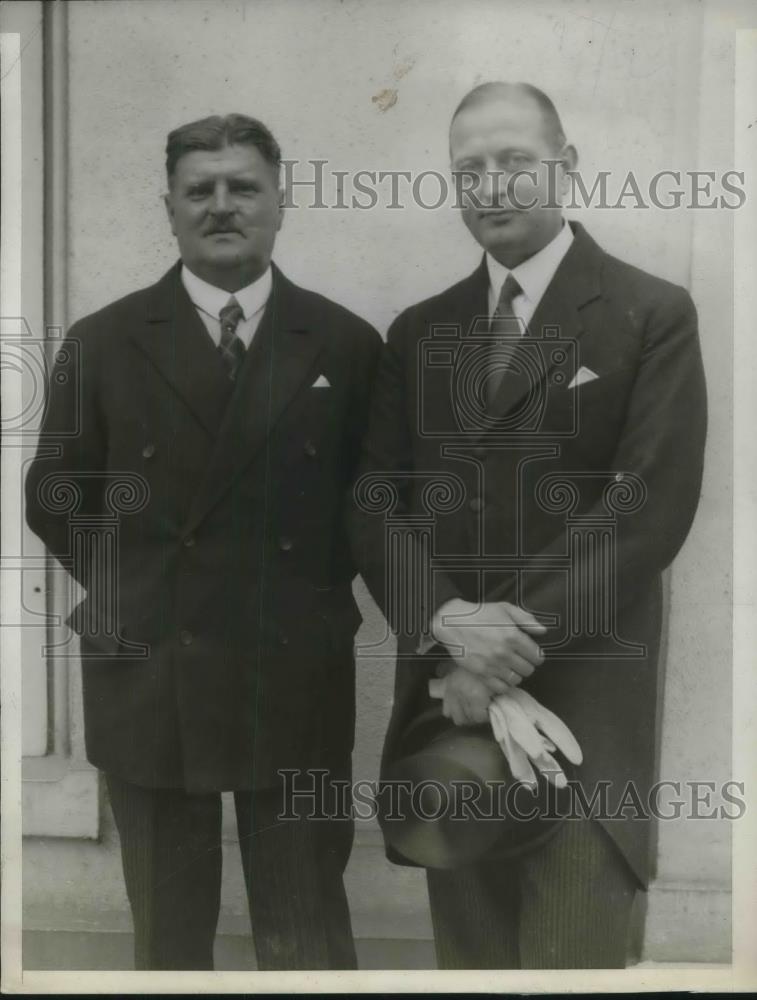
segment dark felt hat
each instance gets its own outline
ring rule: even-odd
[[[385,761],[377,796],[378,818],[388,847],[408,861],[429,868],[456,868],[487,858],[510,859],[539,846],[556,833],[568,806],[567,790],[557,790],[539,774],[536,790],[514,781],[503,753],[496,741],[489,725],[457,726],[444,716],[440,704],[434,704],[411,722],[398,744],[398,751],[390,762]],[[556,755],[569,780],[573,773],[570,763]]]

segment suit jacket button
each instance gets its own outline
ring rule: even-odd
[[[280,645],[287,646],[289,641],[288,637],[285,633],[281,632],[278,637]]]
[[[476,513],[480,513],[484,508],[485,504],[484,500],[480,497],[474,497],[469,504],[470,510]]]
[[[193,636],[191,632],[187,630],[183,630],[179,633],[179,637],[180,643],[184,646],[188,646],[192,644],[193,640]]]
[[[617,472],[614,477],[615,482],[621,483],[625,478],[623,473]]]
[[[304,450],[306,454],[310,457],[315,457],[318,451],[312,441],[307,441],[304,446]]]
[[[196,544],[196,540],[193,535],[189,535],[183,539],[183,545],[188,548],[192,547]]]
[[[142,456],[146,459],[152,458],[155,454],[156,450],[155,445],[151,443],[146,444],[142,451]]]
[[[280,538],[279,542],[279,546],[281,550],[286,552],[290,551],[293,547],[293,542],[291,538],[285,536]]]

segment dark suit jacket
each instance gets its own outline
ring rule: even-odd
[[[184,786],[196,792],[273,785],[278,768],[345,764],[352,748],[354,717],[353,635],[361,619],[350,590],[354,571],[344,524],[344,503],[354,473],[381,341],[374,329],[341,306],[292,284],[275,267],[271,297],[232,391],[217,352],[182,285],[177,264],[155,286],[133,293],[73,325],[68,337],[80,353],[78,377],[60,379],[61,364],[54,370],[38,453],[27,479],[28,524],[87,587],[87,597],[74,617],[82,642],[86,744],[91,763],[144,786]],[[108,513],[114,503],[113,482],[135,475],[145,497],[118,521],[117,570],[110,584],[107,568],[114,560],[86,556],[72,561],[71,516],[44,492],[59,477],[74,481],[82,496],[74,515],[79,525]],[[147,656],[137,656],[131,643],[148,647]],[[102,542],[103,522],[96,522],[93,535]],[[331,387],[311,387],[324,374]],[[64,434],[78,418],[78,434]]]
[[[487,314],[488,277],[485,262],[463,282],[401,314],[391,328],[377,382],[353,518],[353,545],[359,567],[373,595],[399,633],[395,700],[384,752],[385,763],[396,756],[398,741],[412,719],[429,704],[425,683],[439,657],[409,658],[417,647],[416,623],[401,620],[402,595],[415,587],[417,620],[427,623],[436,608],[450,598],[515,602],[540,616],[549,629],[543,642],[547,660],[522,686],[559,715],[575,733],[585,757],[577,776],[589,800],[598,782],[609,782],[605,825],[643,881],[650,875],[650,824],[636,804],[619,813],[630,781],[643,806],[654,778],[658,688],[657,663],[661,624],[661,572],[671,563],[687,535],[699,500],[706,422],[706,402],[695,310],[686,291],[607,255],[579,225],[571,225],[576,236],[529,324],[532,367],[520,378],[515,368],[501,383],[490,424],[478,427],[472,321]],[[412,525],[413,544],[385,546],[386,530],[416,516],[428,520]],[[378,485],[380,477],[391,479],[398,496],[388,519]],[[568,388],[580,366],[600,377]],[[387,572],[386,551],[400,552],[400,571]],[[597,570],[595,543],[608,554]],[[475,571],[490,559],[486,573]]]

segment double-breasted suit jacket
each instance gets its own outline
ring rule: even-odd
[[[182,285],[178,264],[154,286],[130,295],[74,324],[68,338],[79,346],[78,377],[59,380],[54,370],[38,453],[27,479],[28,523],[88,590],[72,621],[81,635],[86,745],[92,763],[136,784],[202,791],[264,787],[275,784],[280,768],[345,767],[352,747],[354,723],[353,637],[361,618],[350,591],[354,570],[346,535],[344,508],[367,416],[367,402],[381,342],[370,325],[326,298],[293,285],[274,265],[272,290],[262,320],[234,384],[228,379],[219,356]],[[74,516],[92,521],[108,512],[109,489],[125,476],[140,499],[118,519],[118,543],[106,557],[76,556],[72,550],[71,515],[50,499],[52,486],[69,479],[81,496]],[[75,420],[79,432],[65,436]]]
[[[426,581],[415,585],[417,620],[427,626],[436,608],[454,596],[470,601],[510,601],[536,614],[549,629],[542,640],[546,660],[522,686],[567,723],[583,748],[584,762],[576,774],[587,800],[600,788],[595,811],[642,881],[649,877],[650,832],[647,804],[655,770],[662,571],[671,563],[686,538],[699,500],[706,424],[706,401],[695,309],[686,291],[603,253],[582,227],[572,224],[575,237],[533,316],[522,347],[529,359],[505,374],[490,409],[482,416],[476,342],[487,315],[488,274],[485,263],[458,285],[401,313],[390,330],[376,386],[353,515],[353,541],[359,569],[399,635],[394,707],[383,755],[390,761],[409,722],[428,706],[427,682],[439,656],[415,657],[420,631],[403,619],[397,580],[410,592],[415,573]],[[418,537],[425,517],[426,536],[411,547],[386,542],[398,519]],[[393,510],[377,501],[381,476],[391,481],[397,497]],[[400,557],[391,569],[385,553],[415,551],[413,561]]]

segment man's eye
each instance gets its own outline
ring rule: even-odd
[[[530,167],[534,162],[532,157],[527,154],[521,153],[516,153],[509,156],[506,161],[507,170],[515,170],[524,169]]]
[[[456,169],[454,173],[459,183],[465,183],[469,184],[478,182],[482,174],[482,169],[471,166],[467,166]]]
[[[200,199],[208,196],[208,190],[201,187],[198,186],[189,188],[187,192],[187,196],[193,199]]]

